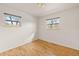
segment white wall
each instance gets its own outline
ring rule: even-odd
[[[50,42],[58,44],[69,47],[76,49],[78,49],[79,51],[79,7],[75,7],[73,8],[59,12],[49,15],[44,17],[39,20],[39,32],[38,30],[39,34],[39,39],[42,39],[47,41]],[[46,19],[51,18],[52,17],[61,17],[61,19],[63,22],[61,28],[60,26],[60,30],[48,30],[47,27],[46,22],[45,24]]]
[[[24,12],[17,10],[9,8],[4,6],[0,6],[0,52],[13,48],[14,48],[21,45],[32,41],[35,35],[36,29],[36,19],[32,16],[28,14],[25,12]],[[15,28],[5,27],[3,26],[4,22],[3,24],[5,17],[3,13],[4,13],[4,12],[16,15],[22,16],[22,26],[20,27]]]

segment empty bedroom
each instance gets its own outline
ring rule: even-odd
[[[79,56],[79,3],[0,3],[0,56]]]

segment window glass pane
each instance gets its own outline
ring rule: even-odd
[[[60,19],[53,19],[53,24],[59,24],[60,23]]]
[[[5,21],[5,23],[10,25],[12,23],[9,21]]]
[[[47,21],[47,24],[51,25],[52,24],[52,20],[51,19]]]
[[[6,16],[6,20],[11,20],[10,17],[11,16]]]
[[[16,24],[16,22],[13,22],[14,27]]]
[[[56,23],[60,23],[60,19],[57,19]]]
[[[14,21],[18,21],[15,16],[11,16],[11,19]]]

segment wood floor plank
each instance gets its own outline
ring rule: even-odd
[[[55,56],[53,55],[62,56],[79,56],[79,51],[77,50],[76,50],[62,46],[51,43],[45,42],[47,41],[40,40],[36,40],[31,43],[27,44],[26,44],[22,46],[20,46],[16,48],[12,49],[2,53],[0,53],[0,56]]]

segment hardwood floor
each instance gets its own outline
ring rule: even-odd
[[[79,51],[77,50],[76,50],[69,48],[61,46],[55,44],[49,43],[45,41],[40,40],[36,40],[31,43],[27,44],[26,44],[22,46],[12,49],[2,53],[0,53],[0,56],[52,56],[56,55],[61,56],[79,56]]]

